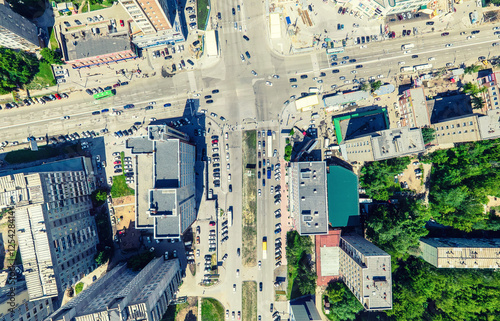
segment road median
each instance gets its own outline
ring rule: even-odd
[[[243,144],[242,185],[242,257],[243,265],[247,267],[255,266],[257,257],[256,254],[257,241],[256,220],[256,191],[257,185],[255,164],[256,162],[256,131],[245,131],[243,134]]]

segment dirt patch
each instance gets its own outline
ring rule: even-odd
[[[175,318],[176,321],[195,321],[197,320],[198,312],[198,297],[187,297],[187,302],[183,304],[178,306],[177,313],[176,317]]]
[[[256,219],[256,193],[257,185],[256,170],[247,168],[247,164],[256,164],[256,131],[247,131],[243,133],[243,162],[242,166],[243,170],[243,187],[242,196],[243,200],[242,209],[242,239],[244,240],[242,243],[242,257],[243,265],[249,267],[255,266],[257,258],[256,253],[257,242]]]
[[[133,196],[126,196],[117,198],[113,198],[113,206],[115,206],[127,204],[135,204],[135,196],[131,195]]]
[[[242,285],[242,321],[252,321],[257,320],[257,283],[254,281],[244,281]]]
[[[491,196],[488,196],[489,201],[487,205],[486,206],[486,211],[489,212],[493,210],[495,210],[495,215],[500,216],[500,198]]]

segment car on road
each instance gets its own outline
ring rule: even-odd
[[[246,50],[245,54],[248,60],[249,58],[250,60],[251,56],[250,53],[247,51]]]
[[[411,58],[414,59],[418,58],[418,55],[412,55]]]
[[[445,47],[451,47],[454,45],[452,44],[446,44]]]
[[[268,81],[266,81],[266,85],[269,86],[273,86],[272,82]]]
[[[252,75],[257,76],[258,75],[257,72],[256,72],[253,70],[251,71]]]
[[[232,9],[232,15],[235,15],[236,12],[234,6]]]
[[[212,104],[214,101],[210,99],[211,100],[207,100],[206,103],[208,104]]]
[[[261,293],[262,291],[263,285],[261,281],[259,284],[259,289]]]
[[[351,73],[352,74],[356,74],[358,72],[356,70],[352,70]]]
[[[241,54],[240,57],[243,63],[244,61],[245,63],[245,58],[243,54]]]
[[[246,39],[244,40],[249,41],[250,40],[248,36],[244,35],[243,34],[243,39]]]
[[[301,77],[299,78],[304,79],[308,78],[308,76],[304,74],[304,75],[299,76]]]
[[[432,21],[428,21],[430,22],[426,22],[426,25],[434,25],[434,22]]]
[[[340,75],[339,80],[345,80],[345,76],[341,76]]]

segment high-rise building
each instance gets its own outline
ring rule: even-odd
[[[11,9],[9,5],[2,0],[0,0],[0,46],[2,46],[13,49],[25,50],[27,51],[36,49],[40,47],[40,41],[38,37],[38,30],[35,24],[34,24],[24,17],[18,14]]]
[[[358,235],[346,235],[340,237],[340,258],[339,273],[342,280],[355,296],[361,303],[365,309],[371,311],[392,309],[392,288],[391,265],[391,256],[364,238]]]
[[[149,126],[147,136],[132,138],[127,140],[127,147],[131,148],[137,165],[136,178],[136,217],[135,224],[137,229],[152,229],[154,233],[154,238],[160,239],[173,238],[179,238],[196,219],[195,176],[195,146],[189,142],[189,136],[166,125]]]
[[[95,220],[90,214],[92,203],[90,198],[91,190],[87,175],[84,170],[31,173],[19,173],[0,177],[0,207],[10,206],[14,207],[16,231],[19,244],[30,301],[58,296],[68,287],[74,284],[82,277],[93,270],[96,266],[94,258],[98,241]]]
[[[454,238],[424,238],[420,240],[420,249],[422,253],[421,257],[430,264],[438,268],[469,268],[498,269],[500,266],[500,239],[476,239]]]
[[[173,0],[120,0],[120,2],[140,29],[141,32],[135,33],[132,38],[132,42],[139,48],[148,48],[158,46],[173,44],[177,42],[185,41],[186,36],[181,25],[177,1]]]
[[[128,268],[125,262],[110,271],[58,310],[51,314],[47,320],[52,321],[116,320],[159,321],[167,309],[177,290],[182,278],[179,260],[165,260],[161,258],[155,258],[139,272],[135,272]]]
[[[290,179],[290,191],[289,195],[290,201],[290,211],[294,222],[300,235],[319,235],[328,233],[328,207],[326,181],[326,162],[315,161],[317,162],[291,162],[289,171]]]

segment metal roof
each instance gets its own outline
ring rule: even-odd
[[[358,181],[358,177],[352,172],[340,166],[330,166],[327,176],[328,205],[329,221],[331,226],[335,227],[354,226],[359,225],[359,204]]]

